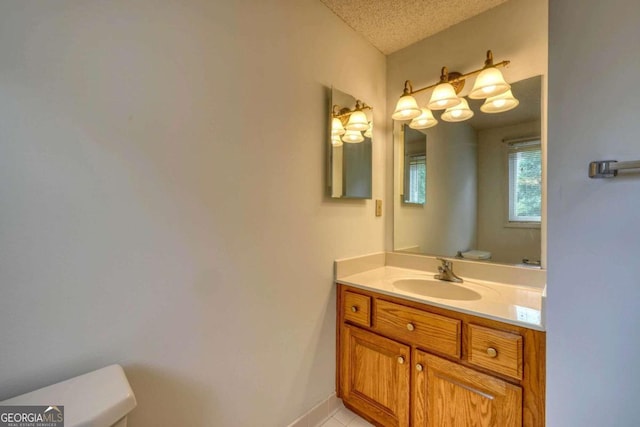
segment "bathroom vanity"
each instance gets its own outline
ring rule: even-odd
[[[384,265],[361,267],[356,274],[342,274],[337,266],[337,392],[347,407],[378,426],[402,426],[439,427],[454,426],[537,427],[544,426],[545,373],[545,336],[542,313],[544,301],[543,287],[502,284],[474,278],[459,284],[434,280],[429,265],[420,270]],[[466,272],[475,267],[467,265],[462,269]],[[437,261],[431,259],[426,262],[433,266]]]

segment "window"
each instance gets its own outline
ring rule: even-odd
[[[509,178],[508,217],[510,223],[541,223],[541,188],[542,172],[540,139],[521,142],[514,142],[509,144],[508,153],[508,170]]]
[[[426,199],[426,155],[424,154],[406,155],[405,174],[405,203],[425,204]]]

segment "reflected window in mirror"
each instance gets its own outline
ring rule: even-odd
[[[406,204],[417,204],[422,205],[426,203],[427,160],[426,151],[426,135],[419,131],[412,129],[405,125],[404,128],[404,163],[403,202]]]
[[[508,143],[507,165],[508,175],[508,219],[509,225],[530,226],[539,227],[541,220],[542,190],[542,174],[541,147],[540,138],[530,140],[522,140]]]

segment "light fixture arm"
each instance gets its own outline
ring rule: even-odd
[[[455,87],[457,83],[462,83],[459,90],[455,89],[458,93],[462,88],[465,80],[480,73],[485,69],[491,67],[504,67],[511,63],[508,59],[495,64],[493,62],[493,54],[491,50],[487,50],[486,59],[484,63],[484,67],[465,74],[461,74],[456,72],[449,72],[447,67],[442,67],[441,72],[440,81],[434,84],[414,90],[409,80],[405,81],[403,96],[407,95],[411,95],[435,88],[438,84],[450,82]]]
[[[491,50],[488,50],[486,54],[486,57],[485,64],[484,68],[486,68],[494,66],[493,63],[493,54]]]
[[[401,96],[404,96],[411,95],[413,92],[414,94],[412,84],[410,80],[406,80],[404,84],[403,95]]]
[[[449,75],[448,68],[445,66],[443,66],[441,70],[440,83],[448,83],[449,81]]]
[[[338,105],[333,105],[332,110],[333,117],[341,119],[348,117],[356,111],[371,110],[374,108],[370,106],[360,100],[356,100],[356,104],[354,109],[352,110],[347,107],[342,108]]]
[[[360,111],[368,109],[373,109],[365,103],[360,100],[356,100],[356,104],[355,111]]]

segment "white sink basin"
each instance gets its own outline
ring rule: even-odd
[[[481,298],[481,294],[469,288],[450,282],[442,281],[434,279],[417,279],[400,279],[393,281],[393,287],[397,290],[427,297],[452,300],[467,300],[465,301],[477,300]]]

